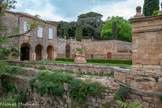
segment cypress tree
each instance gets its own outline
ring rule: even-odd
[[[118,22],[114,21],[112,23],[112,38],[116,40],[117,40],[118,34],[118,30],[117,23]]]
[[[68,26],[64,27],[64,36],[66,36],[67,40],[69,38],[68,27],[66,27]]]
[[[143,14],[146,16],[152,16],[152,15],[155,10],[159,10],[159,0],[144,0],[143,10]]]
[[[77,41],[81,41],[83,32],[82,25],[81,21],[80,23],[79,21],[78,26],[75,32],[75,36]]]

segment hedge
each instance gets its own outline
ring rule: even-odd
[[[60,61],[69,62],[74,62],[74,59],[72,58],[56,58],[56,61]]]
[[[105,63],[118,64],[126,64],[131,65],[132,64],[132,60],[127,60],[113,59],[86,59],[88,63]],[[61,61],[70,62],[74,62],[74,59],[72,58],[56,58],[56,61]]]

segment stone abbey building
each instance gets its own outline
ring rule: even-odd
[[[57,57],[69,58],[73,58],[74,57],[73,52],[74,49],[83,47],[86,48],[86,58],[107,59],[131,59],[132,57],[131,51],[132,47],[132,45],[130,42],[126,42],[114,40],[97,41],[87,40],[83,40],[79,42],[74,39],[68,39],[70,40],[57,38],[57,25],[41,19],[40,20],[46,25],[42,27],[38,25],[38,29],[33,30],[29,33],[23,36],[14,38],[13,39],[18,43],[19,47],[19,51],[21,52],[21,56],[16,60],[22,60],[20,61],[29,60],[53,60]],[[31,15],[26,13],[14,12],[10,11],[6,11],[6,15],[2,18],[3,22],[3,25],[10,29],[9,30],[10,35],[13,34],[14,30],[18,27],[19,27],[19,34],[24,33],[29,29],[28,24],[29,22],[33,22],[34,16]]]
[[[44,20],[40,20],[46,25],[42,27],[40,26],[39,25],[37,30],[33,30],[29,33],[23,36],[14,38],[14,39],[19,45],[19,49],[21,53],[21,57],[18,58],[18,60],[54,60],[54,58],[56,58],[57,39],[57,25],[54,24]],[[13,34],[14,30],[18,27],[19,27],[19,34],[24,33],[29,29],[28,26],[28,22],[33,22],[34,16],[24,13],[16,12],[6,11],[6,14],[2,19],[4,27],[5,25],[8,29],[9,27],[9,35]]]

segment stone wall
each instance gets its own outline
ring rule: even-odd
[[[106,87],[106,91],[107,92],[103,93],[103,97],[105,98],[95,97],[88,96],[84,103],[85,104],[79,104],[73,100],[71,100],[70,96],[69,98],[69,94],[67,90],[68,89],[67,84],[64,84],[65,90],[66,90],[64,96],[63,94],[62,100],[60,97],[56,97],[54,98],[51,96],[46,95],[46,94],[42,96],[38,94],[35,90],[32,92],[29,84],[29,80],[33,75],[37,75],[38,74],[38,70],[33,69],[29,68],[22,68],[22,69],[21,75],[18,76],[7,76],[9,75],[3,76],[2,80],[9,79],[9,83],[16,86],[17,89],[22,88],[22,89],[30,91],[30,96],[29,94],[27,103],[31,103],[39,106],[36,107],[43,108],[72,108],[70,107],[77,108],[86,108],[84,107],[93,108],[104,108],[104,105],[107,103],[111,104],[112,108],[114,106],[118,106],[114,100],[113,94],[114,96],[115,94],[120,87],[120,85],[115,82],[114,82],[113,78],[109,77],[110,78],[106,77],[84,77],[80,78],[81,80],[86,81],[88,80],[92,82],[98,82],[105,86]],[[23,75],[25,74],[29,77],[22,77],[24,76],[20,76]],[[85,105],[87,106],[84,106]]]
[[[95,97],[97,98],[89,97],[87,97],[86,102],[83,104],[87,104],[87,107],[90,108],[104,108],[104,104],[109,103],[111,103],[111,107],[121,108],[117,105],[115,98],[114,100],[114,95],[116,94],[118,89],[121,87],[119,83],[116,82],[118,81],[127,84],[128,84],[134,79],[133,75],[131,75],[130,71],[126,69],[114,68],[114,78],[109,77],[105,77],[93,76],[94,77],[88,76],[84,76],[84,75],[78,78],[84,81],[97,82],[101,83],[102,85],[106,87],[106,91],[104,94],[104,98]],[[67,101],[66,102],[62,100],[58,97],[55,97],[55,99],[47,95],[40,96],[37,92],[31,92],[31,95],[27,98],[29,98],[28,101],[30,103],[38,104],[40,108],[44,108],[46,107],[50,108],[54,107],[58,108],[70,108],[73,107],[71,106],[80,108],[84,107],[82,105],[78,105],[74,100],[72,101],[69,96],[68,92],[64,94],[63,98]],[[154,96],[147,94],[146,94],[132,90],[127,100],[126,101],[127,104],[134,102],[143,103],[145,106],[145,108],[160,108],[162,104],[159,97],[158,96]],[[10,83],[15,85],[17,89],[18,88],[23,88],[24,90],[28,90],[30,91],[29,79],[33,76],[38,74],[40,71],[35,69],[29,68],[22,68],[21,73],[21,75],[17,76],[6,76],[1,79],[3,80],[8,78]],[[56,66],[55,66],[51,69],[69,69],[64,67],[67,67],[65,66],[56,68]],[[75,69],[76,68],[71,66],[72,69],[73,67],[75,72],[78,72],[78,70],[75,70]],[[64,84],[64,87],[68,89],[67,86],[67,84]],[[44,63],[43,65],[49,68],[51,67],[46,65]],[[20,64],[17,62],[15,62],[15,64]],[[35,66],[39,66],[39,62],[38,65],[32,65]],[[103,68],[103,71],[105,67],[99,67],[102,68]],[[25,73],[26,77],[22,75],[24,75]],[[109,68],[111,67],[107,67],[107,69]],[[91,70],[93,70],[92,67]],[[12,64],[14,63],[13,61]]]
[[[115,40],[96,41],[88,40],[83,40],[80,42],[77,41],[73,39],[65,40],[67,39],[62,39],[58,38],[58,46],[59,46],[57,51],[58,55],[58,57],[66,57],[67,52],[66,51],[66,46],[69,45],[70,47],[70,56],[71,58],[75,57],[73,55],[73,50],[77,48],[81,48],[83,45],[86,49],[86,58],[105,59],[107,59],[108,57],[107,53],[111,53],[111,57],[109,58],[115,59],[131,59],[131,48],[132,46],[130,42],[127,42]]]
[[[9,64],[16,65],[24,64],[33,66],[37,66],[37,67],[41,66],[45,66],[45,67],[53,70],[58,69],[68,70],[72,71],[76,73],[82,72],[83,73],[89,73],[89,72],[93,74],[95,73],[102,74],[107,74],[114,73],[116,71],[120,71],[118,72],[123,71],[130,72],[130,69],[122,69],[117,67],[109,66],[96,66],[92,65],[76,64],[65,64],[49,63],[44,63],[28,62],[12,61],[8,61]]]

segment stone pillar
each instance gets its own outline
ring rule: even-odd
[[[47,51],[48,50],[42,50],[42,60],[47,60],[47,55],[48,57]]]
[[[134,80],[132,80],[130,85],[133,87],[149,92],[156,93],[162,93],[162,25],[162,16],[158,15],[156,16],[144,17],[141,13],[141,7],[137,7],[137,14],[133,17],[135,18],[130,19],[130,21],[132,25],[132,50],[132,56],[133,64],[131,73],[134,77]]]
[[[30,53],[30,60],[36,60],[36,55],[35,50],[31,50]]]

